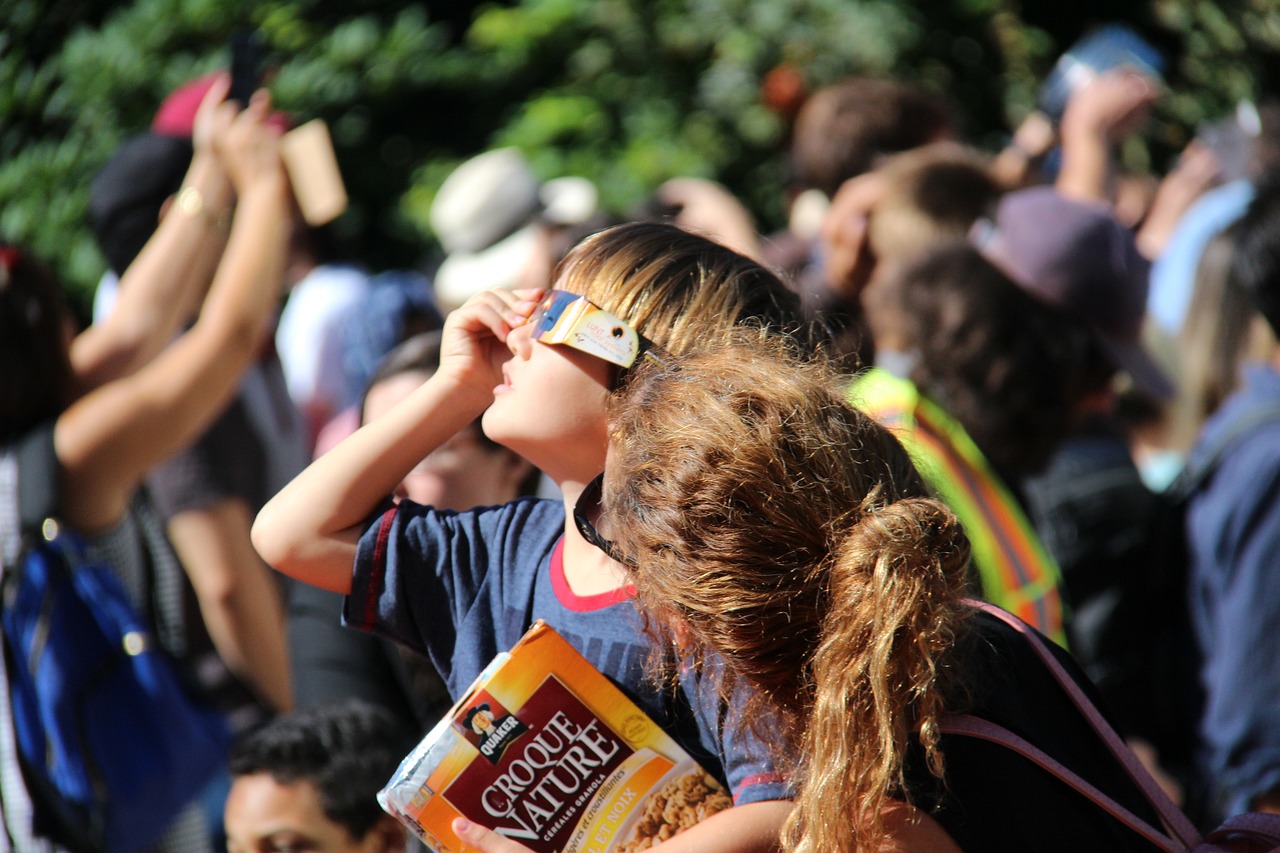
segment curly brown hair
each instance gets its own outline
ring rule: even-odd
[[[914,737],[922,744],[931,770],[941,776],[943,765],[936,725],[949,689],[942,662],[961,629],[969,546],[955,516],[929,496],[906,452],[890,432],[845,402],[843,381],[829,364],[796,360],[782,340],[738,335],[730,345],[641,369],[612,400],[610,457],[605,479],[605,520],[619,547],[632,557],[639,605],[654,625],[691,642],[695,665],[717,656],[725,670],[725,698],[755,693],[740,718],[780,720],[783,758],[790,756],[803,783],[786,836],[797,851],[872,850],[885,833],[881,813],[889,797],[904,796],[903,757]]]
[[[1028,294],[965,241],[943,242],[907,266],[892,287],[905,326],[904,334],[918,358],[910,379],[960,423],[1001,474],[1013,481],[1042,470],[1073,425],[1074,409],[1085,384],[1085,364],[1091,351],[1093,336],[1084,323]]]

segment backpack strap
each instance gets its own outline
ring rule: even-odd
[[[1154,828],[1079,775],[1012,731],[982,718],[965,714],[954,714],[941,719],[939,726],[944,733],[962,735],[990,741],[1020,754],[1072,788],[1157,847],[1169,853],[1182,853],[1186,850],[1166,834]]]
[[[1280,815],[1264,813],[1242,813],[1229,818],[1205,837],[1206,842],[1222,844],[1237,840],[1242,836],[1254,842],[1263,842],[1272,846],[1267,849],[1280,849]]]
[[[995,606],[976,600],[969,600],[968,604],[1001,620],[1022,635],[1110,750],[1113,755],[1159,815],[1176,842],[1185,850],[1201,840],[1200,833],[1140,763],[1132,751],[1106,720],[1048,647],[1025,623]],[[1110,800],[1098,791],[1098,797],[1087,795],[1101,806],[1111,811],[1099,797]],[[1114,808],[1122,808],[1113,803]]]

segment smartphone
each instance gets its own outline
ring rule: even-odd
[[[247,105],[252,95],[262,83],[265,46],[260,33],[254,30],[240,30],[232,34],[230,45],[230,61],[231,83],[228,99],[237,102],[242,108]]]
[[[1041,87],[1038,98],[1039,109],[1055,122],[1059,121],[1072,94],[1095,76],[1105,71],[1127,66],[1159,82],[1166,62],[1157,49],[1131,28],[1117,23],[1098,28],[1086,35],[1061,56]]]

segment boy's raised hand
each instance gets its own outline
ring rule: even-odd
[[[456,380],[489,392],[502,382],[502,366],[513,354],[507,338],[514,330],[525,324],[544,291],[536,289],[528,290],[494,289],[478,293],[448,315],[443,330],[439,372],[452,374]]]

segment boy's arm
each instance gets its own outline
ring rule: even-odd
[[[502,380],[501,363],[511,355],[505,342],[508,332],[525,320],[536,304],[528,299],[535,292],[485,291],[452,313],[443,328],[441,366],[424,384],[393,408],[318,458],[266,504],[256,518],[252,532],[253,545],[270,566],[305,583],[345,594],[351,591],[351,572],[364,522],[401,481],[427,455],[480,415],[493,399],[492,389]]]
[[[438,371],[399,405],[362,428],[310,464],[263,507],[252,526],[252,544],[267,563],[287,575],[322,588],[345,594],[351,592],[352,568],[365,521],[421,459],[469,423],[488,405],[492,397],[451,381],[448,375]]]

